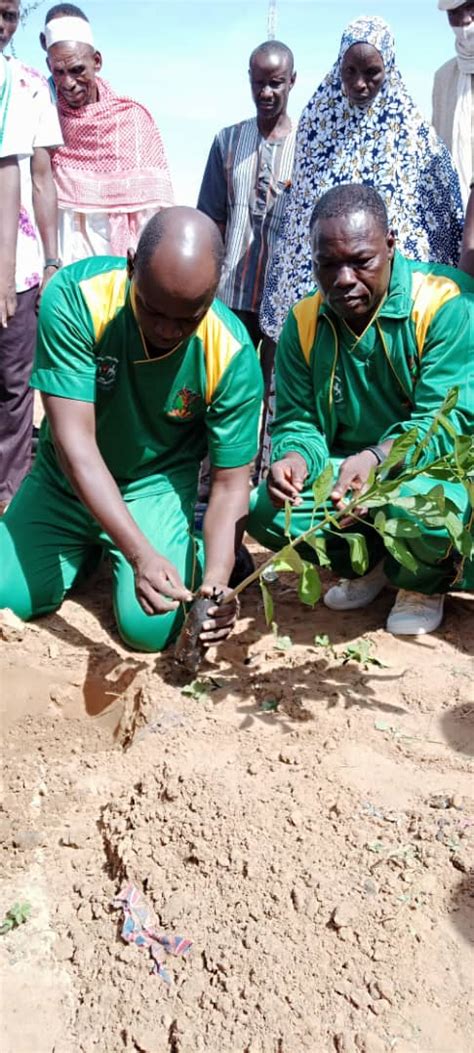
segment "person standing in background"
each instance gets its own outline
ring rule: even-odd
[[[225,244],[225,264],[217,295],[243,321],[256,347],[262,339],[259,323],[259,311],[267,272],[280,228],[284,207],[285,191],[290,187],[294,155],[295,135],[287,109],[289,94],[296,80],[293,54],[285,44],[277,41],[268,41],[255,48],[250,57],[249,74],[252,96],[258,116],[225,128],[216,135],[210,151],[196,207],[215,221],[221,231]],[[267,339],[262,345],[260,357],[265,381],[269,380],[273,363],[275,343]]]
[[[447,12],[449,23],[456,37],[456,55],[437,70],[434,80],[433,91],[433,111],[432,122],[438,134],[444,141],[450,150],[459,175],[464,206],[466,207],[471,183],[474,173],[474,2],[461,0],[438,0],[438,9]]]
[[[474,188],[472,184],[471,187],[466,212],[461,258],[459,264],[459,268],[474,277]]]
[[[379,17],[363,16],[348,25],[343,34],[337,60],[304,109],[298,124],[292,185],[287,198],[281,233],[275,248],[263,295],[260,320],[263,331],[276,341],[293,304],[310,292],[314,285],[309,234],[309,222],[315,199],[338,184],[356,182],[374,186],[382,196],[401,251],[414,260],[458,264],[463,226],[463,209],[458,176],[446,146],[422,117],[409,94],[396,63],[394,37],[388,24]],[[275,403],[271,384],[262,457],[262,472],[268,467],[271,446],[269,424]]]
[[[309,220],[315,200],[333,186],[348,182],[358,182],[374,186],[383,198],[401,250],[411,259],[456,265],[459,259],[463,227],[463,210],[458,177],[446,146],[423,118],[409,94],[396,63],[394,37],[388,24],[379,17],[363,16],[348,25],[342,36],[338,59],[303,111],[297,130],[294,172],[280,237],[275,250],[264,293],[260,318],[263,331],[277,340],[291,306],[314,287],[309,236]]]
[[[64,262],[69,263],[95,255],[110,255],[124,256],[129,248],[135,248],[144,225],[158,209],[172,205],[174,200],[169,170],[160,133],[151,115],[145,107],[130,98],[118,95],[99,75],[103,59],[94,44],[92,29],[85,14],[73,4],[60,4],[49,10],[40,43],[47,49],[49,67],[54,82],[64,143],[52,156],[53,173],[58,193],[60,232],[60,250]]]
[[[10,163],[2,162],[2,180],[7,182],[7,201],[2,201],[4,213],[12,205],[12,215],[7,221],[12,228],[11,218],[17,217],[16,157],[19,165],[19,219],[16,242],[9,235],[6,246],[2,244],[2,278],[11,292],[2,294],[2,327],[0,331],[0,514],[5,508],[30,468],[32,447],[33,393],[29,386],[36,339],[36,313],[39,297],[46,284],[59,268],[57,233],[58,224],[56,195],[48,149],[59,145],[62,140],[57,114],[46,80],[40,73],[15,59],[1,55],[0,102],[2,114],[2,139],[0,156],[10,157]],[[16,31],[20,18],[20,0],[0,0],[0,50],[2,54]]]

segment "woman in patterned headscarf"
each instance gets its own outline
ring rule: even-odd
[[[261,323],[265,332],[276,340],[291,305],[307,294],[314,284],[309,239],[309,218],[317,198],[336,184],[358,182],[373,185],[383,195],[400,250],[411,258],[454,264],[458,262],[462,237],[463,211],[458,178],[447,149],[431,127],[421,116],[410,96],[395,63],[394,40],[388,25],[379,17],[362,17],[349,25],[343,35],[338,60],[304,110],[297,130],[294,172],[282,230],[262,302]]]

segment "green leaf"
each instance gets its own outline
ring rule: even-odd
[[[267,626],[270,626],[274,620],[274,605],[271,593],[264,581],[260,577],[259,582],[263,600],[265,619]]]
[[[315,551],[320,566],[331,568],[331,563],[327,555],[326,541],[323,537],[316,535],[311,535],[306,539],[306,543]]]
[[[31,913],[32,908],[30,903],[26,902],[21,903],[16,903],[8,910],[0,927],[0,935],[4,935],[25,923],[28,919]]]
[[[386,517],[384,513],[380,511],[375,517],[374,522],[374,527],[381,536],[384,536],[386,520]]]
[[[444,524],[457,550],[465,557],[470,558],[472,549],[472,539],[470,533],[465,527],[461,519],[452,512],[449,512],[445,517]]]
[[[412,428],[407,432],[395,439],[389,454],[383,463],[382,469],[384,477],[391,468],[404,462],[409,451],[416,445],[418,438],[418,428]]]
[[[474,509],[474,482],[468,479],[463,480],[463,485],[467,493],[470,506]]]
[[[440,484],[438,484],[430,490],[429,490],[427,494],[425,495],[427,499],[435,504],[441,514],[443,514],[445,510],[445,496],[444,487]]]
[[[440,413],[438,418],[441,425],[448,433],[454,440],[457,436],[457,430],[445,415],[444,413]]]
[[[459,394],[459,387],[454,387],[449,390],[436,416],[438,418],[443,415],[448,415],[454,408],[458,402]]]
[[[260,712],[275,712],[278,710],[280,703],[275,699],[271,698],[263,701],[260,708]]]
[[[424,526],[430,529],[442,529],[445,525],[445,516],[436,511],[432,513],[426,513],[420,516],[420,518]]]
[[[303,561],[297,551],[293,547],[287,546],[276,555],[271,568],[276,572],[294,572],[300,575],[303,571]]]
[[[471,471],[474,463],[474,439],[469,436],[456,436],[455,443],[455,457],[456,463],[459,469],[462,470],[471,468]]]
[[[291,534],[290,531],[291,527],[292,511],[292,506],[289,501],[285,501],[285,517],[284,532],[286,537],[291,538]]]
[[[454,482],[459,482],[460,475],[464,475],[464,469],[459,469],[454,460],[449,461],[443,460],[437,463],[429,464],[429,471],[430,477],[442,480]]]
[[[315,481],[312,488],[313,492],[314,505],[317,507],[324,503],[329,496],[333,488],[334,482],[334,474],[332,465],[328,464],[320,475]]]
[[[419,564],[407,546],[402,540],[394,538],[389,534],[384,534],[384,543],[386,548],[397,561],[413,573],[417,573],[419,569]]]
[[[209,686],[206,681],[199,680],[197,679],[186,685],[181,689],[181,693],[185,696],[192,697],[196,702],[208,696]]]
[[[321,647],[325,648],[329,648],[332,646],[330,638],[327,634],[319,634],[314,637],[314,644]]]
[[[369,564],[369,559],[366,541],[364,535],[356,533],[344,533],[343,536],[349,546],[351,563],[352,567],[357,574],[363,575],[366,571]]]
[[[420,537],[422,534],[422,529],[420,525],[410,520],[392,518],[394,519],[388,519],[385,524],[385,538],[388,534],[394,537]]]
[[[306,561],[303,561],[303,572],[300,578],[298,593],[300,600],[305,604],[312,607],[317,603],[321,595],[322,589],[321,583],[318,572],[314,566]]]
[[[291,649],[293,645],[293,642],[290,636],[286,635],[281,636],[277,635],[275,636],[274,649],[281,651],[287,651]]]
[[[411,462],[417,464],[423,452],[428,446],[433,436],[436,435],[442,425],[443,418],[449,414],[457,403],[459,392],[459,388],[453,388],[448,393],[441,406],[434,416],[432,423],[424,437],[419,443]]]
[[[385,668],[387,666],[372,653],[372,644],[370,640],[362,639],[357,642],[347,647],[342,654],[343,664],[347,664],[347,662],[352,661],[358,662],[366,668],[373,665]]]

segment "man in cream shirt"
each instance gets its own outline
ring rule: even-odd
[[[455,35],[456,56],[449,60],[437,70],[434,80],[433,93],[433,113],[432,122],[438,134],[445,142],[450,150],[459,175],[464,204],[466,207],[474,169],[474,2],[462,0],[438,0],[438,8],[447,13],[449,23]]]

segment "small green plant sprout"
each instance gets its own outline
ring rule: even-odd
[[[212,690],[212,686],[206,681],[197,679],[188,684],[181,689],[181,693],[192,698],[196,701],[200,701],[207,698],[209,691]]]
[[[278,711],[279,705],[280,705],[279,701],[273,698],[270,698],[263,701],[260,708],[260,713],[270,713]]]
[[[0,935],[4,935],[26,923],[31,913],[32,908],[30,903],[25,902],[15,903],[7,912],[4,917],[3,921],[0,926]]]
[[[315,647],[324,649],[326,653],[330,655],[334,658],[338,658],[337,652],[328,635],[329,634],[317,634],[314,638],[314,643]]]
[[[332,466],[328,465],[313,485],[314,511],[313,520],[323,507],[325,514],[315,525],[291,539],[292,507],[288,502],[285,509],[285,532],[288,542],[278,553],[272,553],[266,561],[225,597],[224,602],[229,602],[255,581],[259,580],[266,622],[269,627],[275,622],[274,600],[268,583],[262,575],[270,566],[277,574],[291,572],[298,576],[298,595],[302,603],[314,608],[323,592],[318,568],[295,551],[302,544],[313,549],[318,567],[330,566],[326,550],[327,533],[340,533],[342,521],[352,518],[356,526],[359,521],[382,537],[386,549],[399,563],[416,574],[419,567],[413,548],[406,544],[421,536],[425,528],[443,528],[449,535],[452,548],[462,561],[474,556],[474,543],[470,532],[460,517],[456,504],[445,495],[442,482],[461,484],[467,492],[470,503],[474,508],[474,438],[457,434],[449,418],[458,398],[458,389],[453,387],[449,392],[425,434],[415,426],[394,441],[388,457],[370,473],[363,496],[363,504],[368,514],[362,520],[359,515],[361,494],[354,495],[341,511],[336,511],[329,500],[335,482]],[[341,537],[348,546],[352,568],[358,576],[365,574],[369,567],[369,558],[365,536],[361,532],[342,530]],[[423,456],[433,437],[444,429],[453,439],[453,450],[426,465]],[[409,484],[427,472],[434,483],[427,493],[410,493]],[[409,513],[410,518],[405,519],[389,515],[390,505]]]
[[[361,664],[364,669],[368,669],[372,665],[384,668],[388,667],[372,653],[372,641],[363,638],[353,644],[348,645],[342,653],[342,657],[344,665],[351,661]]]
[[[278,626],[274,621],[271,626],[274,637],[274,648],[279,651],[288,651],[293,647],[293,641],[289,635],[279,635]]]
[[[197,701],[204,700],[211,693],[220,689],[224,686],[224,682],[212,676],[195,680],[181,688],[181,693],[186,696],[191,697]]]

